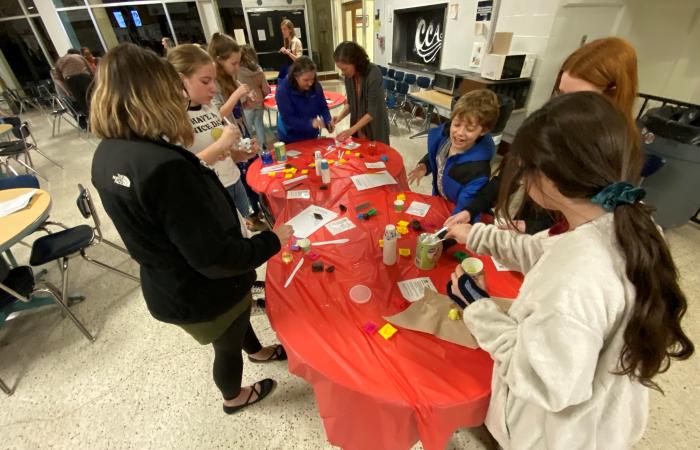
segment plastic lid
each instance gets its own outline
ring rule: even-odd
[[[330,168],[327,160],[326,159],[322,159],[321,164],[321,168],[324,169]]]
[[[472,275],[476,275],[482,272],[484,267],[483,263],[480,259],[472,257],[467,257],[469,258],[464,259],[461,264],[462,268],[467,274]]]
[[[366,303],[370,300],[372,295],[372,291],[367,286],[363,285],[356,285],[351,288],[349,292],[350,298],[353,302],[360,304]]]

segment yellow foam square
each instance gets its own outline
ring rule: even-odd
[[[402,220],[401,220],[397,222],[397,226],[400,227],[404,228],[408,226],[409,224],[409,222]]]
[[[408,233],[408,229],[405,227],[397,227],[396,229],[399,234],[404,235]]]
[[[354,155],[357,157],[361,156],[360,155],[359,151],[358,153],[357,151]]]
[[[390,324],[388,323],[387,323],[379,329],[378,332],[382,337],[386,340],[390,339],[398,330]]]
[[[283,177],[286,179],[291,179],[293,176],[293,174],[289,173],[288,173]]]
[[[379,239],[379,244],[380,248],[383,248],[384,244],[384,240],[383,239]]]
[[[398,195],[397,195],[396,199],[399,200],[405,201],[406,199],[405,193],[404,195],[403,193]]]
[[[268,172],[268,176],[270,177],[274,177],[276,176],[276,172]]]
[[[327,164],[331,165],[336,161],[332,159],[330,159],[326,161],[329,163]]]
[[[302,173],[303,175],[308,174],[309,170],[308,169],[304,169],[301,171],[301,175]]]
[[[408,248],[400,248],[399,250],[399,254],[404,257],[407,257],[411,255],[411,250]]]
[[[315,163],[311,163],[307,166],[310,167],[315,167]]]
[[[347,160],[346,160],[342,158],[339,161],[340,164],[344,164],[347,163]]]
[[[296,168],[293,168],[289,169],[291,174],[296,174],[297,170]]]

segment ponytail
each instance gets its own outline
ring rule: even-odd
[[[652,379],[656,374],[665,372],[669,368],[671,358],[682,360],[688,359],[694,353],[694,346],[681,327],[681,321],[687,309],[687,301],[678,283],[678,273],[666,242],[651,217],[652,208],[642,203],[637,202],[630,204],[620,204],[614,210],[614,220],[616,237],[626,260],[626,275],[635,288],[635,303],[628,323],[623,335],[624,344],[620,359],[620,375],[627,375],[638,380],[641,384],[662,391]]]

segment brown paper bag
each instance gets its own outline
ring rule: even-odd
[[[392,316],[383,318],[395,326],[431,334],[443,340],[474,349],[478,348],[478,344],[465,324],[463,320],[451,320],[448,316],[450,309],[457,306],[446,296],[426,288],[423,298],[413,303],[405,310]],[[493,298],[489,300],[480,301],[495,301],[503,311],[507,312],[513,300],[498,298]]]

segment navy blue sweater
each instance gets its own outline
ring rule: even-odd
[[[495,153],[495,145],[489,133],[477,140],[473,146],[465,152],[448,157],[445,163],[442,180],[442,191],[448,200],[456,205],[451,214],[460,212],[465,209],[474,198],[481,188],[485,186],[491,175],[490,162]],[[428,136],[428,152],[420,162],[426,165],[428,169],[427,173],[433,173],[433,195],[439,195],[437,173],[437,154],[445,142],[449,139],[450,122],[432,129]]]
[[[320,115],[327,125],[331,123],[331,117],[323,90],[318,82],[308,91],[304,92],[294,88],[288,76],[281,82],[277,88],[275,97],[279,113],[277,124],[279,139],[287,143],[311,139],[318,137],[319,130],[312,127],[312,120]]]

